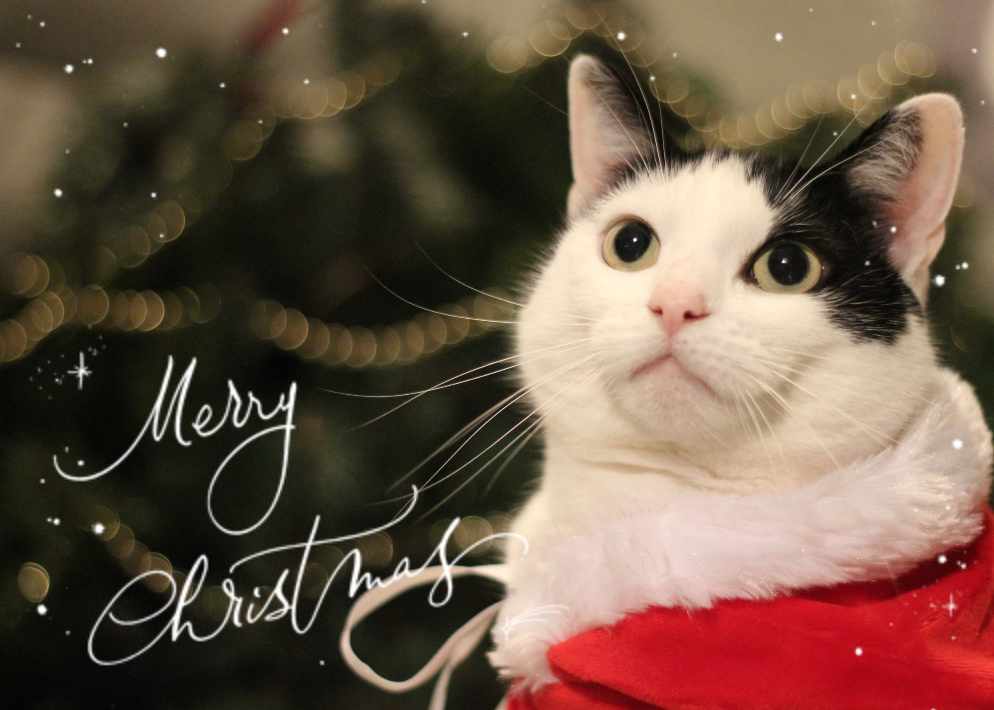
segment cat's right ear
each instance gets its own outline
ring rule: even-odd
[[[642,169],[652,164],[656,152],[653,129],[628,87],[609,69],[590,55],[579,55],[571,62],[568,84],[570,143],[574,183],[569,193],[567,211],[570,218],[576,217],[596,198],[605,192],[628,171]]]

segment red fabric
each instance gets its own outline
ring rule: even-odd
[[[994,710],[994,566],[994,515],[987,508],[984,532],[970,547],[946,553],[946,563],[928,562],[898,580],[815,589],[767,601],[723,600],[707,611],[657,607],[626,617],[616,625],[584,632],[549,649],[548,658],[559,681],[532,693],[511,691],[507,710],[912,710]]]

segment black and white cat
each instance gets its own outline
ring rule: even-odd
[[[543,424],[545,459],[540,485],[513,524],[513,540],[503,565],[435,567],[364,595],[351,610],[341,641],[343,657],[361,676],[394,693],[417,687],[439,674],[431,708],[443,708],[449,676],[493,624],[491,662],[513,683],[505,705],[513,710],[598,710],[658,707],[699,710],[947,707],[968,710],[994,708],[994,517],[985,503],[991,485],[992,438],[971,387],[937,363],[925,317],[930,265],[942,244],[963,151],[962,114],[954,98],[937,93],[910,99],[882,117],[836,158],[807,168],[738,152],[687,152],[667,136],[639,91],[592,57],[579,56],[569,70],[569,114],[574,183],[569,195],[567,225],[533,282],[517,326],[517,356],[526,390]],[[508,596],[466,623],[413,678],[398,683],[380,677],[351,651],[350,630],[370,613],[410,587],[470,573],[505,582]]]
[[[580,56],[570,65],[569,115],[574,183],[568,198],[568,223],[534,281],[516,332],[524,383],[543,421],[545,460],[541,483],[512,528],[530,542],[527,555],[509,545],[509,592],[493,633],[492,661],[505,675],[532,690],[554,681],[545,652],[559,642],[653,606],[707,607],[722,599],[766,599],[795,589],[893,577],[942,552],[968,543],[980,533],[991,470],[991,438],[970,387],[937,363],[924,313],[931,264],[940,247],[959,172],[964,138],[961,112],[954,98],[938,94],[915,97],[886,114],[832,161],[806,169],[749,154],[683,150],[663,132],[637,91],[592,57]]]

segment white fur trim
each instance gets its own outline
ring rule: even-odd
[[[584,631],[617,622],[624,616],[654,606],[708,607],[718,599],[766,599],[794,589],[895,577],[943,551],[969,544],[982,530],[982,508],[990,487],[992,460],[991,437],[972,389],[949,371],[940,375],[938,393],[909,426],[896,445],[798,489],[747,496],[692,490],[675,496],[664,510],[583,526],[578,534],[566,536],[551,530],[530,537],[531,552],[513,562],[511,587],[492,635],[496,645],[490,660],[506,677],[521,678],[532,688],[554,681],[545,655],[549,647]]]

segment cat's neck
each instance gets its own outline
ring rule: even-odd
[[[755,442],[746,442],[739,448],[722,450],[716,446],[708,453],[684,451],[676,448],[629,445],[583,445],[551,435],[547,437],[542,487],[548,506],[547,512],[558,526],[568,526],[570,521],[613,518],[665,508],[673,498],[694,491],[708,491],[740,495],[777,492],[801,487],[851,461],[838,461],[826,456],[824,450],[813,449],[791,461],[786,461]],[[878,452],[862,452],[867,455]]]
[[[783,477],[760,476],[739,466],[736,476],[727,475],[724,462],[718,467],[704,465],[677,451],[648,450],[636,447],[601,447],[580,449],[567,443],[552,438],[547,440],[543,482],[543,489],[550,504],[549,513],[563,525],[572,520],[586,520],[622,516],[645,511],[663,509],[673,497],[691,490],[708,490],[744,494],[784,489]]]

